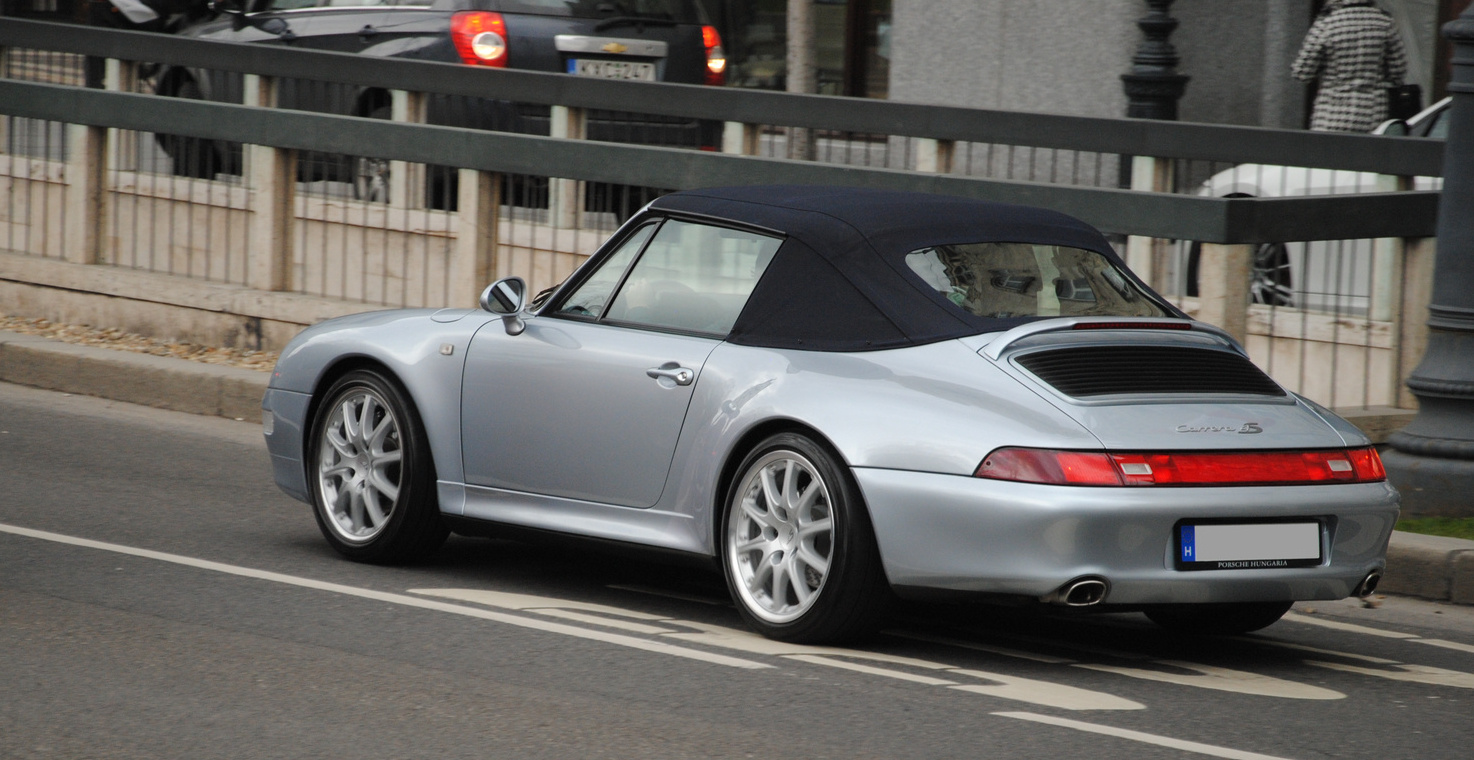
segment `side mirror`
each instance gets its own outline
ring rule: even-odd
[[[521,277],[510,277],[495,282],[484,290],[480,297],[480,307],[490,313],[500,315],[508,335],[519,335],[525,328],[525,323],[520,316],[525,304],[527,286]]]

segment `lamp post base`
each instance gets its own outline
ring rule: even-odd
[[[1389,448],[1381,452],[1389,481],[1400,491],[1403,518],[1440,517],[1474,517],[1474,460],[1431,457],[1411,454]]]

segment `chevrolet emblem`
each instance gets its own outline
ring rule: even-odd
[[[609,42],[601,47],[601,50],[607,53],[614,54],[621,54],[627,52],[629,48],[625,45],[617,42]]]

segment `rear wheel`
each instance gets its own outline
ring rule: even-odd
[[[764,440],[745,457],[727,496],[722,533],[723,566],[729,589],[747,623],[767,637],[786,641],[810,643],[838,641],[860,636],[874,628],[890,599],[873,532],[856,487],[834,454],[805,436],[787,433]]]
[[[396,382],[374,371],[360,370],[348,373],[331,386],[315,418],[309,447],[316,521],[326,539],[340,554],[358,561],[389,563],[416,560],[435,550],[449,535],[439,516],[433,467],[423,426]]]
[[[1192,604],[1159,605],[1145,610],[1146,616],[1159,626],[1174,632],[1193,634],[1241,634],[1262,629],[1278,621],[1292,606],[1293,602],[1255,602],[1250,603]]]

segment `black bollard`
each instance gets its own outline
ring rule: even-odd
[[[1401,491],[1405,517],[1441,516],[1474,517],[1474,7],[1443,27],[1443,34],[1454,44],[1453,73],[1449,89],[1453,99],[1448,117],[1450,122],[1444,161],[1444,182],[1439,209],[1433,291],[1428,324],[1430,330],[1426,354],[1406,383],[1419,402],[1419,412],[1409,426],[1388,438],[1391,449],[1383,456],[1390,481]]]
[[[1178,25],[1178,21],[1170,16],[1170,6],[1174,0],[1146,0],[1149,10],[1148,14],[1137,22],[1145,37],[1132,60],[1131,72],[1121,75],[1128,100],[1127,117],[1163,120],[1177,120],[1178,103],[1184,92],[1189,77],[1175,72],[1179,57],[1168,39]]]

